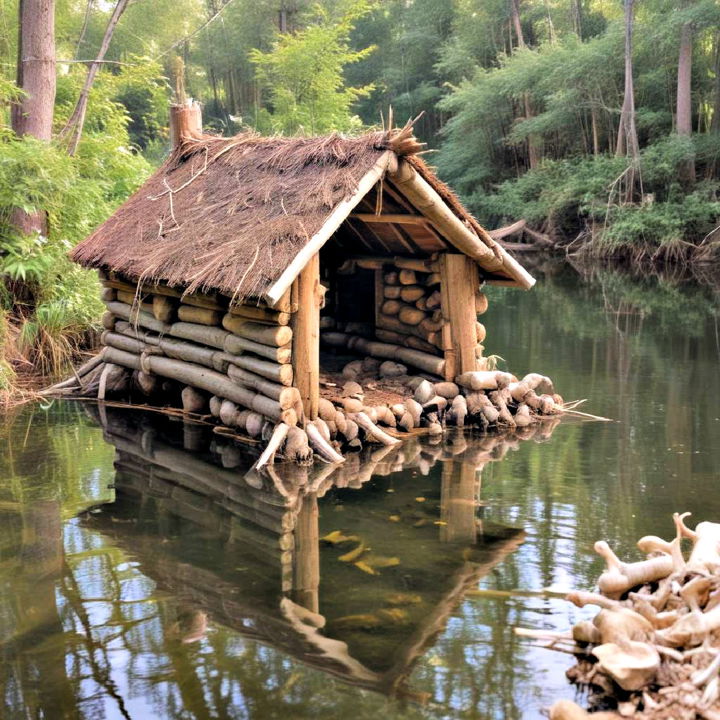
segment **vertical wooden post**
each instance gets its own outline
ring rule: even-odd
[[[306,419],[313,420],[318,417],[319,391],[319,329],[320,307],[320,269],[319,254],[315,253],[294,282],[297,286],[298,310],[293,314],[291,323],[293,331],[292,360],[294,375],[294,385],[299,389]]]
[[[478,474],[482,466],[477,469],[475,465],[453,460],[443,463],[442,470],[441,499],[441,520],[444,524],[440,528],[440,542],[464,543],[473,544],[477,541],[476,511],[476,503],[479,486]]]
[[[475,298],[479,283],[477,264],[470,258],[461,254],[444,254],[440,256],[441,292],[441,307],[443,318],[449,325],[449,343],[443,342],[446,363],[453,367],[456,374],[476,370],[476,347],[477,343],[476,328]]]
[[[293,600],[314,613],[319,612],[319,587],[320,579],[318,505],[316,496],[312,494],[304,497],[300,511],[297,516],[294,533],[295,541],[295,550],[293,562]]]
[[[195,137],[199,137],[202,133],[202,114],[201,107],[197,102],[193,101],[191,103],[179,104],[170,106],[170,126],[171,144],[173,149],[178,147],[184,140]]]

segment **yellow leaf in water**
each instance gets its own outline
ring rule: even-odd
[[[391,488],[389,490],[388,488],[386,492],[391,493],[395,492],[395,490]]]
[[[415,500],[417,502],[425,502],[426,500],[426,498],[421,496],[422,497],[416,497]]]
[[[392,593],[392,594],[385,596],[385,603],[392,605],[403,605],[418,604],[422,603],[421,595],[404,593]]]
[[[355,566],[364,572],[371,575],[376,575],[380,574],[363,561],[359,561],[354,563]]]
[[[400,517],[399,515],[392,515],[387,519],[392,522],[399,522],[401,518]]]
[[[406,611],[400,608],[385,608],[378,611],[378,615],[395,623],[402,624],[406,623],[408,619],[408,616]]]
[[[359,537],[354,535],[348,536],[343,535],[341,531],[336,530],[321,538],[322,541],[327,542],[333,544],[337,544],[344,543],[350,541],[358,541]]]
[[[374,568],[384,568],[396,566],[400,564],[400,561],[398,557],[389,557],[374,555],[370,554],[364,558],[364,562]]]
[[[363,542],[361,542],[356,548],[341,556],[338,559],[343,562],[352,562],[358,559],[362,554],[368,550],[368,549]]]
[[[447,524],[447,522],[443,521],[434,521],[434,525],[442,526],[446,526]]]
[[[381,623],[380,619],[374,615],[370,614],[358,614],[356,615],[350,615],[339,618],[332,622],[333,626],[338,626],[348,628],[369,628],[378,627]]]

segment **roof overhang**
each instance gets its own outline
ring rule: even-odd
[[[375,164],[361,179],[355,192],[336,206],[320,229],[298,253],[292,261],[265,294],[269,306],[275,306],[312,257],[328,242],[363,199],[382,178],[386,177],[420,214],[417,218],[422,218],[455,249],[473,259],[488,275],[498,278],[500,283],[530,289],[536,281],[506,250],[492,240],[489,235],[481,238],[476,229],[463,222],[436,191],[410,163],[400,158],[391,150],[387,150],[380,156]],[[394,218],[393,222],[403,222],[398,218]]]

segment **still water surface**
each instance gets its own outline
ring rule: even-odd
[[[569,270],[547,275],[531,293],[491,289],[487,352],[500,354],[517,374],[535,370],[552,376],[565,399],[588,398],[587,411],[617,419],[614,423],[565,422],[535,438],[509,443],[455,435],[446,444],[404,446],[401,456],[366,456],[334,484],[312,472],[300,493],[287,481],[245,484],[246,458],[203,431],[137,413],[108,411],[104,428],[80,405],[33,406],[7,418],[0,432],[4,449],[0,464],[0,633],[3,718],[499,718],[536,718],[557,698],[575,696],[563,675],[572,660],[514,637],[512,626],[565,629],[581,612],[561,600],[494,591],[589,588],[601,567],[591,545],[603,537],[625,557],[637,557],[633,541],[645,534],[670,535],[672,511],[692,511],[694,520],[720,520],[720,347],[718,299],[711,291],[652,281],[642,285],[610,272],[582,282]]]

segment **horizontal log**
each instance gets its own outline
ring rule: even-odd
[[[227,373],[232,380],[248,388],[256,391],[279,402],[281,408],[285,409],[292,408],[296,408],[301,401],[299,390],[294,387],[288,387],[281,384],[273,382],[243,368],[231,364],[228,368]]]
[[[150,313],[137,309],[132,308],[129,304],[116,301],[105,303],[108,310],[116,316],[136,325],[152,330],[160,334],[168,333],[171,326],[158,320]]]
[[[377,328],[416,336],[428,342],[432,342],[429,335],[418,326],[408,325],[400,321],[398,317],[380,314],[377,319],[376,324]]]
[[[158,320],[165,323],[170,323],[176,319],[176,301],[166,296],[160,295],[153,295],[152,306],[152,312],[154,317]]]
[[[423,297],[426,293],[426,289],[419,285],[408,285],[401,287],[400,296],[403,301],[409,303],[413,303]]]
[[[275,325],[288,325],[292,316],[290,312],[281,312],[263,307],[242,304],[238,305],[231,305],[228,312],[232,315],[259,322]]]
[[[412,306],[403,306],[398,313],[398,318],[401,322],[412,326],[416,326],[426,319],[426,316],[424,312]]]
[[[152,303],[146,301],[147,297],[146,295],[138,294],[121,290],[116,290],[116,297],[118,301],[125,303],[134,307],[138,307],[143,311],[152,313]]]
[[[382,214],[360,213],[352,213],[350,217],[370,224],[385,223],[390,223],[416,225],[426,225],[428,221],[423,216],[404,214]]]
[[[212,309],[181,304],[178,310],[178,317],[180,321],[200,324],[210,326],[219,326],[222,319],[222,313]]]
[[[222,320],[222,324],[225,329],[237,335],[266,345],[270,345],[278,347],[285,345],[292,341],[292,329],[288,326],[270,326],[247,320],[227,313]]]
[[[226,341],[230,333],[222,328],[207,326],[194,323],[182,322],[177,322],[169,327],[167,333],[179,338],[192,341],[202,345],[213,347],[222,350],[226,350]]]
[[[141,340],[130,337],[124,334],[109,331],[105,331],[101,337],[101,343],[104,345],[138,355],[138,356],[145,352],[157,354],[162,354],[161,349],[157,347],[148,345]]]
[[[416,350],[399,346],[394,344],[378,342],[355,336],[350,336],[344,333],[334,332],[330,333],[322,333],[321,338],[326,344],[336,347],[343,347],[378,358],[392,359],[436,375],[442,375],[444,368],[444,359],[440,357]]]
[[[142,370],[141,363],[141,359],[140,355],[111,347],[106,347],[105,354],[105,362],[140,371]]]
[[[401,302],[397,300],[386,300],[381,307],[381,312],[386,315],[397,315],[397,314],[403,306]]]
[[[228,354],[226,356],[232,364],[238,367],[249,371],[287,387],[291,386],[293,381],[293,369],[291,364],[279,364],[248,355],[232,356]]]
[[[485,293],[478,291],[475,297],[475,311],[477,315],[483,314],[487,311],[488,307],[488,299]]]
[[[226,352],[238,355],[248,353],[252,353],[275,362],[282,364],[287,364],[291,362],[292,358],[292,349],[291,342],[279,347],[265,345],[252,340],[227,333],[228,336],[225,341],[224,346]]]
[[[407,335],[394,331],[386,330],[379,328],[374,332],[377,339],[383,342],[388,342],[434,354],[436,354],[438,349],[430,343],[418,337],[411,335]]]
[[[417,285],[417,276],[415,271],[406,269],[401,269],[398,276],[401,285]]]
[[[283,410],[278,402],[234,383],[228,376],[201,366],[184,361],[164,357],[150,356],[143,356],[141,367],[140,357],[112,348],[108,348],[106,361],[112,363],[149,372],[204,390],[220,397],[224,397],[242,406],[255,411],[276,422],[285,422],[290,425],[297,425],[297,413],[293,410]]]

